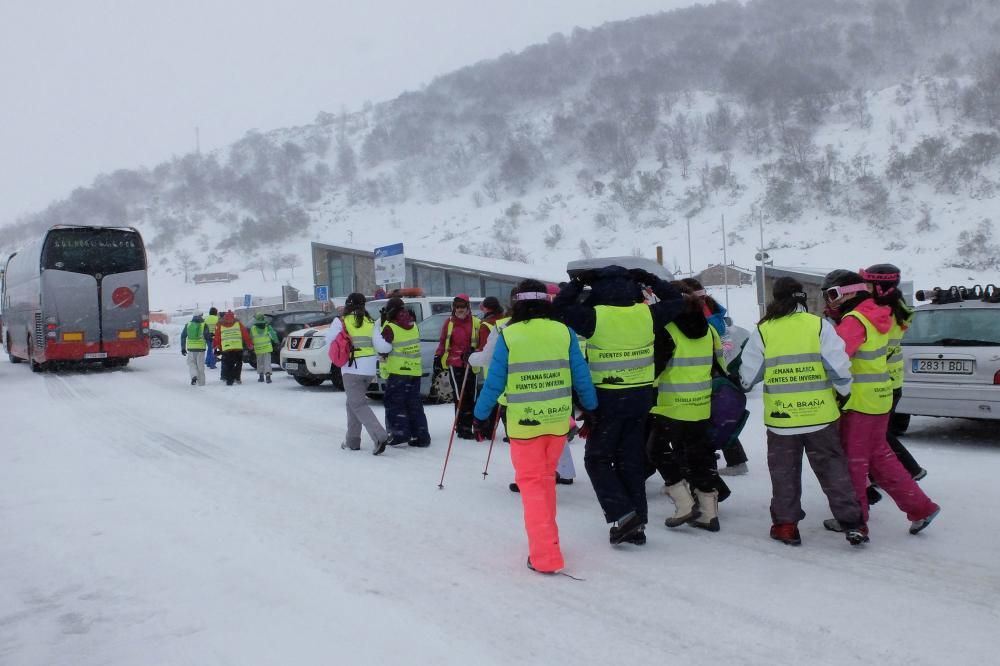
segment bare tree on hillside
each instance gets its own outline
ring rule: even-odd
[[[184,274],[184,282],[189,283],[190,272],[198,268],[197,264],[193,260],[190,253],[186,250],[178,250],[175,254],[178,264],[178,265]]]

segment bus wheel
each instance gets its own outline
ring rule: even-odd
[[[8,350],[8,356],[9,360],[12,364],[16,364],[21,363],[23,359],[14,355],[14,354],[9,351],[12,349],[11,342],[9,333],[6,340],[6,346]]]

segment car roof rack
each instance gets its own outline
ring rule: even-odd
[[[928,290],[917,290],[914,295],[917,301],[929,301],[933,304],[944,304],[961,302],[969,300],[977,300],[988,303],[1000,303],[1000,289],[991,283],[984,287],[978,284],[970,287],[953,285],[945,289],[938,287]]]

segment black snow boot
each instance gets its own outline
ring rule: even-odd
[[[193,386],[197,384],[197,377],[192,377],[191,380],[190,384]]]
[[[609,536],[609,540],[612,545],[617,545],[628,541],[638,531],[644,529],[644,523],[641,518],[637,513],[633,512],[627,518],[618,521],[610,529]]]
[[[272,377],[271,373],[267,373],[265,376],[265,379],[266,383],[272,383]]]
[[[259,374],[258,381],[259,383],[263,383],[265,380],[264,376],[263,374]]]

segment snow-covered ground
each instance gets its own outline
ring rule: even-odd
[[[872,509],[872,544],[857,550],[820,525],[829,512],[811,472],[804,473],[803,546],[794,548],[769,540],[769,488],[758,392],[751,395],[752,418],[742,438],[750,455],[750,475],[732,479],[733,496],[721,506],[721,533],[661,527],[672,506],[654,479],[648,483],[651,517],[646,547],[609,547],[606,526],[583,469],[581,442],[571,444],[580,476],[573,486],[559,486],[559,523],[568,572],[584,581],[529,572],[519,498],[506,488],[513,475],[505,445],[498,444],[484,480],[487,445],[457,440],[442,491],[437,487],[450,429],[451,406],[428,406],[433,439],[430,449],[390,449],[382,456],[342,451],[344,396],[328,385],[306,390],[284,374],[267,386],[246,372],[243,386],[225,387],[211,371],[207,387],[191,387],[176,343],[118,371],[31,373],[27,366],[0,362],[0,401],[5,405],[0,453],[0,665],[425,664],[559,664],[666,663],[706,664],[970,664],[991,662],[1000,618],[1000,536],[995,517],[1000,514],[1000,452],[995,423],[914,418],[905,442],[930,474],[921,484],[944,509],[938,521],[918,537],[908,535],[905,516],[886,500]],[[752,316],[743,291],[733,311]]]

